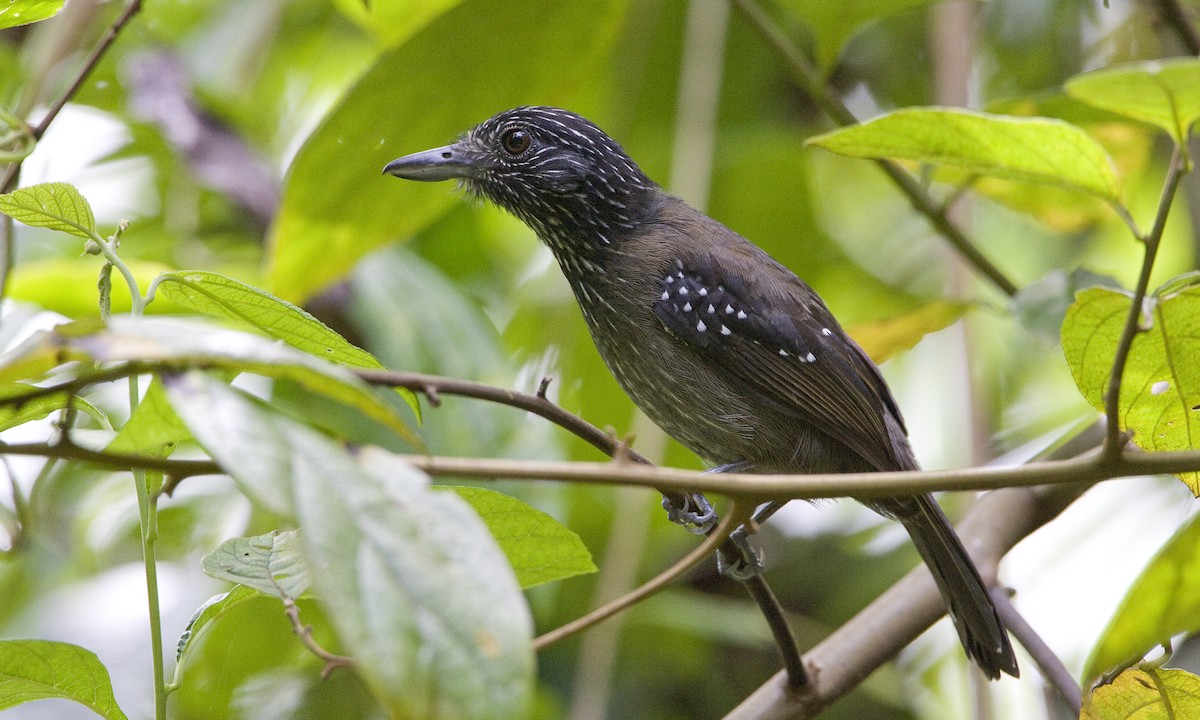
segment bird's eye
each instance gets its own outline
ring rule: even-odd
[[[512,155],[519,155],[528,149],[531,143],[531,139],[530,135],[527,131],[520,129],[510,129],[501,136],[501,145],[506,152]]]

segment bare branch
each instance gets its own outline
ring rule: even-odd
[[[1120,396],[1122,380],[1133,341],[1140,330],[1140,324],[1151,275],[1175,193],[1186,169],[1186,162],[1181,148],[1176,148],[1171,160],[1161,195],[1153,227],[1145,237],[1140,238],[1144,244],[1144,257],[1136,288],[1114,358],[1104,396],[1107,425],[1104,452],[1108,458],[1119,456],[1129,437],[1123,435],[1120,428]]]
[[[1067,705],[1073,716],[1079,716],[1082,700],[1082,691],[1078,683],[1056,655],[1014,606],[1007,593],[998,588],[993,588],[992,597],[998,611],[1011,633],[1032,657],[1044,677]]]

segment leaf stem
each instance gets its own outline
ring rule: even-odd
[[[1182,151],[1177,147],[1172,155],[1152,228],[1145,236],[1138,237],[1144,245],[1144,256],[1135,291],[1116,351],[1104,396],[1107,427],[1103,450],[1105,459],[1114,460],[1120,456],[1127,438],[1120,429],[1120,398],[1121,386],[1128,359],[1135,337],[1140,331],[1140,320],[1147,295],[1150,278],[1175,194],[1184,173],[1186,164]],[[1129,223],[1136,236],[1136,227],[1130,218]]]

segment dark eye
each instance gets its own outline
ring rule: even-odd
[[[506,152],[512,155],[519,155],[529,148],[531,141],[529,133],[522,129],[510,129],[501,136],[501,145]]]

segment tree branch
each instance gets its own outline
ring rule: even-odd
[[[1182,150],[1177,147],[1172,156],[1157,210],[1153,227],[1145,237],[1139,238],[1145,245],[1143,261],[1136,288],[1115,354],[1104,396],[1107,425],[1103,452],[1109,459],[1120,454],[1127,438],[1123,437],[1120,426],[1120,391],[1127,362],[1134,339],[1141,330],[1141,320],[1151,275],[1174,196],[1185,170],[1186,163]]]
[[[1073,716],[1078,716],[1081,710],[1082,694],[1080,686],[1058,657],[1019,612],[1009,598],[1008,593],[994,588],[991,594],[997,610],[1008,629],[1034,660],[1045,679],[1056,690],[1071,712]]]
[[[897,655],[907,645],[945,614],[945,605],[925,565],[916,568],[804,656],[811,682],[803,688],[790,688],[783,672],[775,675],[727,715],[724,720],[794,720],[814,717],[832,702],[854,688],[875,669]],[[1019,541],[1056,516],[1086,490],[1086,485],[1077,484],[1046,489],[1013,487],[984,495],[957,528],[987,584],[994,585],[996,563]]]
[[[1180,0],[1158,0],[1158,5],[1163,19],[1176,34],[1191,55],[1200,55],[1200,35],[1192,21],[1188,16]]]
[[[40,140],[61,110],[76,94],[122,30],[141,8],[142,0],[130,0],[102,36],[85,61],[68,87],[50,106],[38,124],[31,129],[31,134],[35,141]],[[4,297],[8,276],[12,267],[13,255],[12,220],[5,217],[0,226],[0,298]],[[14,162],[9,165],[0,181],[0,193],[7,193],[14,189],[22,162]]]
[[[828,90],[820,74],[790,39],[754,0],[733,0],[736,7],[758,33],[782,58],[793,77],[824,113],[838,126],[858,125],[858,120],[840,100]],[[875,159],[876,163],[908,199],[915,209],[927,218],[934,227],[968,263],[1009,297],[1018,292],[1017,286],[985,256],[979,250],[971,240],[948,218],[945,207],[929,195],[917,180],[898,164],[888,159]]]

